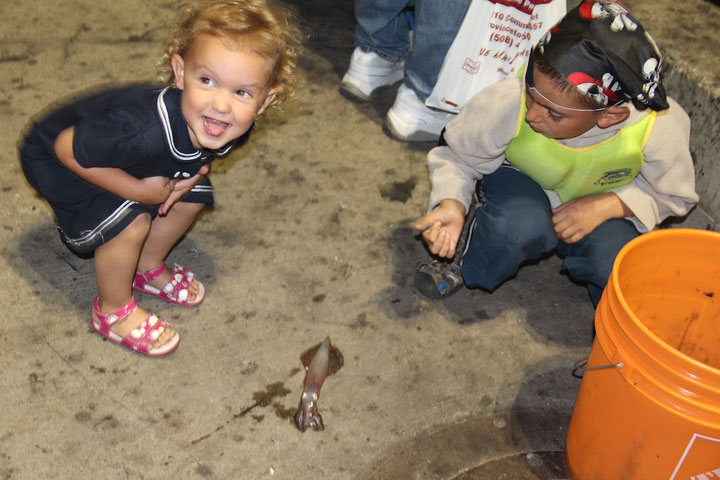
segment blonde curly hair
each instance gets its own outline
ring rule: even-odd
[[[174,54],[184,56],[197,36],[204,33],[223,37],[229,39],[241,48],[246,49],[271,61],[273,66],[269,84],[277,93],[271,105],[276,105],[290,98],[294,93],[299,81],[297,66],[298,58],[301,52],[302,35],[296,23],[296,15],[292,10],[271,0],[195,0],[183,5],[160,64],[160,76],[170,85],[175,85],[170,60]]]

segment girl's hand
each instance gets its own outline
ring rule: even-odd
[[[465,219],[465,206],[460,202],[453,199],[446,199],[442,201],[437,209],[427,214],[413,223],[413,227],[417,230],[422,232],[422,236],[432,253],[442,257],[453,258],[456,252],[457,242],[462,231]]]
[[[566,243],[576,243],[590,233],[602,223],[613,218],[630,217],[632,213],[617,195],[611,192],[606,193],[590,195],[572,200],[553,209],[554,214],[552,218],[555,230],[560,240]]]
[[[209,165],[203,165],[195,176],[191,178],[175,181],[173,190],[165,200],[159,209],[158,214],[162,216],[167,214],[173,205],[194,188],[199,182],[209,171]]]
[[[138,192],[141,192],[141,198],[137,199],[132,199],[146,204],[155,205],[165,202],[169,197],[173,191],[177,182],[166,177],[158,176],[153,177],[149,177],[137,180],[141,183],[141,187]]]

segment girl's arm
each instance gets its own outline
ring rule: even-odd
[[[73,143],[74,128],[70,127],[61,132],[55,142],[55,152],[61,163],[70,171],[87,182],[123,198],[145,204],[159,204],[164,202],[173,190],[176,181],[163,177],[153,177],[142,179],[136,178],[119,168],[105,167],[95,167],[87,168],[80,165],[75,158],[72,147]]]

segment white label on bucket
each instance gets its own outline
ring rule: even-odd
[[[708,472],[705,474],[690,477],[690,480],[709,480],[716,479],[720,478],[720,468],[712,472]]]
[[[692,480],[710,480],[714,478],[720,478],[720,468],[712,472],[708,472],[707,474],[703,474],[696,477],[692,477]]]
[[[716,465],[709,465],[709,461],[715,463],[720,462],[720,443],[720,439],[694,433],[690,440],[673,473],[669,480],[681,479],[694,480],[720,480],[720,463]]]

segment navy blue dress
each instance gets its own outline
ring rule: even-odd
[[[118,234],[138,215],[146,212],[156,216],[159,205],[146,205],[122,198],[82,180],[64,167],[55,154],[54,144],[57,137],[64,129],[74,126],[73,153],[78,163],[84,167],[119,167],[137,178],[160,176],[178,179],[191,177],[214,158],[221,158],[246,141],[249,133],[216,151],[198,150],[193,147],[181,109],[182,92],[174,88],[151,85],[135,85],[106,90],[83,97],[55,109],[32,124],[20,147],[20,158],[24,173],[29,182],[50,204],[54,212],[62,241],[77,253],[89,253]],[[211,182],[206,178],[180,201],[213,204],[213,195]]]

